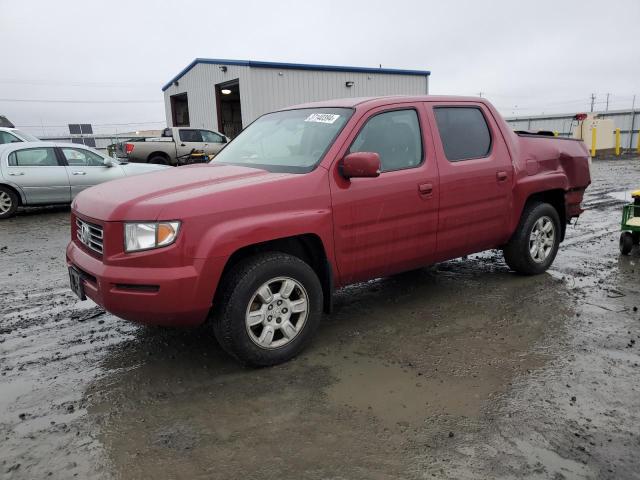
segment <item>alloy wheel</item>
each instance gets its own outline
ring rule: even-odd
[[[529,239],[529,251],[532,259],[538,263],[543,263],[549,256],[554,248],[556,231],[554,224],[551,218],[547,216],[541,216],[535,223],[531,231]]]
[[[289,343],[300,333],[307,319],[309,310],[309,301],[307,292],[301,283],[289,277],[279,277],[269,280],[261,285],[253,295],[246,310],[245,322],[247,331],[252,341],[261,348],[272,349],[281,347]]]

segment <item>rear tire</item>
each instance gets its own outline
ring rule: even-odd
[[[213,315],[213,327],[216,338],[224,350],[243,364],[256,367],[275,365],[288,361],[305,348],[313,336],[320,322],[323,303],[323,294],[321,284],[314,270],[306,263],[297,257],[277,252],[254,255],[241,261],[225,276],[220,293],[216,298]]]
[[[559,247],[561,229],[559,215],[555,208],[548,203],[537,202],[526,205],[516,231],[503,250],[505,261],[510,268],[520,274],[527,275],[533,275],[545,272],[553,262]]]
[[[0,219],[6,219],[12,217],[15,213],[19,205],[19,199],[15,192],[11,189],[6,187],[0,186]]]
[[[619,245],[621,255],[626,255],[630,254],[632,250],[634,245],[633,236],[630,232],[622,232],[620,236],[620,240]]]

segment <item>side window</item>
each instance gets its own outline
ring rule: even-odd
[[[224,143],[224,138],[220,135],[214,132],[206,130],[200,130],[201,135],[204,142],[215,143]]]
[[[484,157],[489,154],[491,147],[491,135],[485,118],[480,109],[475,107],[435,107],[434,111],[440,136],[447,159],[452,162]]]
[[[20,142],[22,141],[15,136],[8,132],[2,131],[0,131],[0,144],[4,144]]]
[[[412,109],[391,111],[378,114],[368,120],[352,144],[349,152],[375,152],[379,154],[381,161],[381,168],[383,172],[412,168],[421,164],[423,156],[421,132],[416,111]]]
[[[183,129],[179,131],[180,140],[183,142],[203,142],[202,137],[199,130],[195,130],[187,129],[187,130]]]
[[[104,166],[104,159],[100,156],[88,150],[71,148],[62,148],[63,154],[69,166]]]
[[[55,152],[53,148],[34,148],[30,149],[18,150],[10,153],[8,160],[9,166],[27,167],[48,166],[59,166]]]

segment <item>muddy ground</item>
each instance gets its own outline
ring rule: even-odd
[[[68,238],[68,208],[29,210],[0,225],[0,478],[199,478],[242,479],[549,478],[640,478],[640,251],[620,258],[617,247],[620,212],[626,191],[640,187],[640,159],[596,162],[585,205],[588,209],[575,228],[571,227],[551,272],[527,279],[508,272],[498,251],[443,263],[431,268],[353,286],[337,293],[336,314],[326,317],[311,348],[286,365],[260,370],[242,369],[221,352],[209,330],[176,331],[139,327],[105,313],[89,301],[78,302],[69,290],[63,251]]]

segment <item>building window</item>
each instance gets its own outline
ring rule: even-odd
[[[178,127],[190,126],[188,103],[188,96],[186,92],[181,94],[170,96],[171,104],[172,118],[173,126]]]

